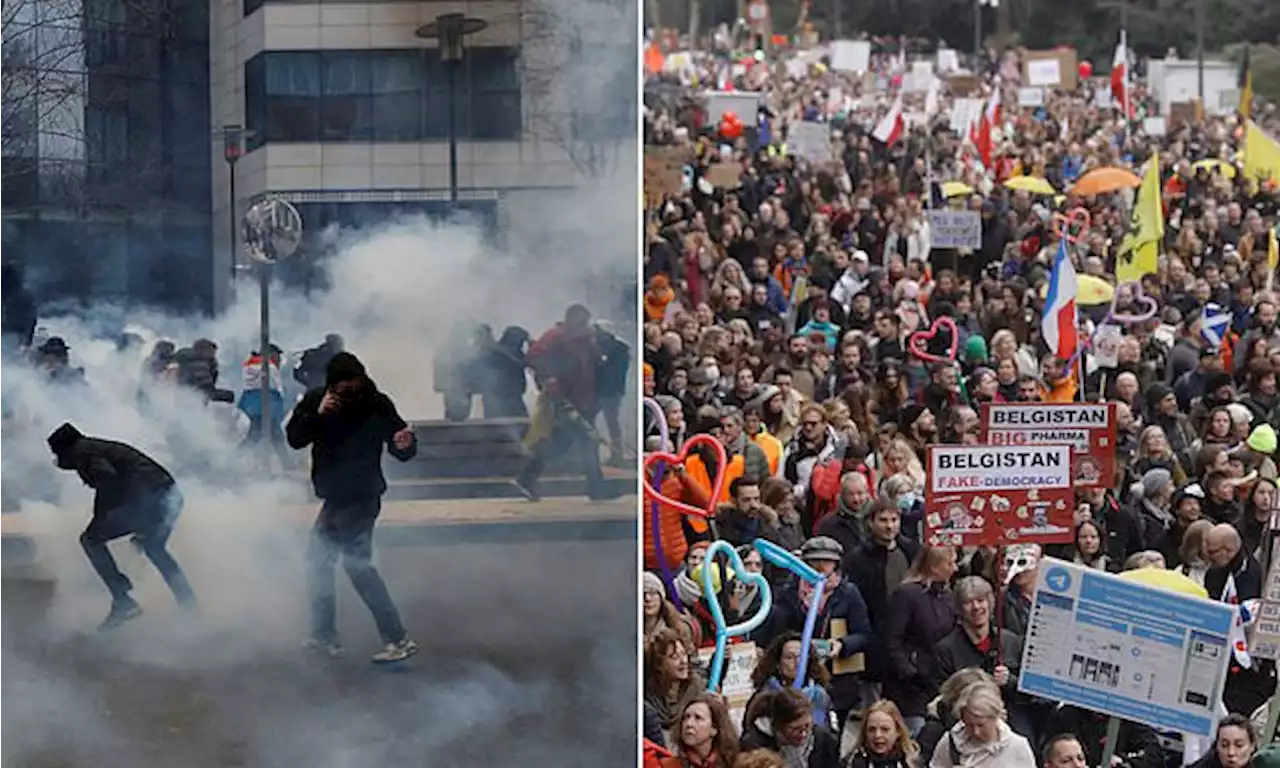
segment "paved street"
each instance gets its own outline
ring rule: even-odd
[[[636,723],[635,550],[633,500],[591,509],[572,503],[478,505],[465,514],[456,508],[388,508],[378,556],[385,578],[423,652],[397,669],[373,668],[366,658],[378,645],[371,619],[339,572],[339,622],[350,657],[341,661],[313,659],[298,652],[306,624],[301,580],[302,526],[180,539],[173,546],[199,591],[205,614],[199,626],[185,625],[157,574],[126,545],[115,550],[148,613],[108,638],[89,633],[108,605],[106,596],[71,540],[37,538],[38,556],[31,565],[14,565],[6,552],[3,605],[3,765],[7,768],[136,768],[152,766],[367,768],[374,766],[572,765],[633,763]],[[5,520],[6,539],[14,539],[22,523]]]

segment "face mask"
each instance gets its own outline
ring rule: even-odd
[[[914,507],[916,500],[915,493],[909,491],[899,497],[897,503],[898,509],[904,512],[910,510]]]

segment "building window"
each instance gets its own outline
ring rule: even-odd
[[[421,50],[323,51],[267,51],[254,57],[245,65],[246,123],[261,142],[438,141],[448,137],[449,71],[434,48]],[[468,50],[456,73],[456,99],[458,138],[476,140],[518,140],[522,125],[521,91],[516,48],[476,48]]]

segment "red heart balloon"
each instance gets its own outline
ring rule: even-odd
[[[947,315],[935,319],[928,331],[916,331],[908,338],[908,349],[912,355],[926,362],[952,362],[957,359],[959,336],[957,327],[953,319]],[[947,328],[951,334],[951,341],[946,356],[938,356],[927,352],[928,342],[937,336],[938,330],[943,327]]]
[[[658,452],[646,454],[644,462],[642,479],[644,491],[647,498],[670,506],[686,514],[706,519],[713,517],[727,478],[728,466],[728,458],[723,444],[716,438],[707,434],[697,434],[687,440],[677,454]],[[683,464],[687,459],[692,449],[699,445],[708,445],[716,454],[717,470],[707,507],[703,508],[693,506],[667,497],[652,485],[653,465],[660,461],[669,466]]]
[[[1069,244],[1075,244],[1085,236],[1090,229],[1091,221],[1091,216],[1088,210],[1082,207],[1077,207],[1065,214],[1055,214],[1052,221],[1052,231],[1056,238],[1067,240]]]

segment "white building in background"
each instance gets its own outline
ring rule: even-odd
[[[215,306],[225,306],[230,297],[231,168],[224,159],[223,126],[237,125],[253,132],[235,169],[236,220],[251,203],[270,192],[295,203],[313,233],[333,222],[358,226],[401,212],[443,213],[449,209],[450,177],[447,140],[449,81],[435,40],[417,37],[416,30],[445,13],[461,13],[486,23],[483,29],[465,38],[465,58],[457,72],[457,183],[459,204],[508,241],[533,228],[545,234],[547,191],[578,187],[589,175],[613,175],[636,190],[636,54],[624,41],[635,35],[634,9],[587,24],[584,18],[611,7],[609,2],[581,0],[572,8],[567,0],[447,2],[244,0],[213,0],[210,6]],[[547,9],[574,23],[551,23]]]

